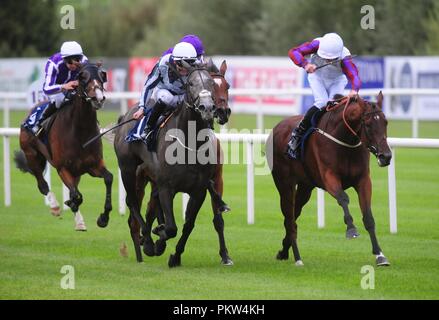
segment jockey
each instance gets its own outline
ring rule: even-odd
[[[314,96],[314,105],[307,112],[302,120],[292,133],[291,139],[288,144],[287,154],[294,159],[298,158],[297,151],[300,139],[311,125],[311,120],[313,115],[322,108],[326,106],[329,101],[332,101],[335,95],[342,95],[349,79],[352,88],[348,96],[356,96],[361,87],[361,83],[356,65],[352,62],[352,58],[349,50],[344,46],[342,38],[337,33],[329,33],[321,37],[293,48],[288,53],[291,60],[298,66],[303,67],[308,74],[308,80]],[[334,63],[316,70],[315,68],[334,61]],[[309,60],[304,57],[308,55],[311,55]]]
[[[43,89],[44,93],[50,98],[50,104],[44,111],[41,117],[32,130],[36,134],[40,129],[41,123],[53,114],[61,107],[62,103],[66,98],[66,94],[78,86],[78,81],[74,80],[78,74],[81,64],[85,63],[88,61],[86,56],[83,53],[81,46],[76,41],[67,41],[62,44],[60,52],[53,55],[47,61],[45,69],[46,74]]]
[[[197,64],[200,64],[204,63],[204,56],[205,52],[203,44],[201,40],[198,36],[190,34],[183,36],[180,40],[180,42],[186,42],[192,44],[196,51],[197,55]],[[171,47],[162,54],[162,56],[173,53],[172,52],[173,48]]]
[[[188,73],[188,70],[183,66],[182,62],[184,61],[193,67],[197,60],[197,54],[194,46],[187,42],[181,42],[175,45],[171,54],[164,55],[154,67],[148,76],[143,89],[139,104],[139,109],[133,114],[133,118],[138,119],[147,114],[148,109],[152,108],[145,130],[146,137],[150,133],[159,117],[164,112],[167,107],[175,108],[184,99],[185,89],[184,87]]]

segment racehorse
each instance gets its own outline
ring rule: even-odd
[[[223,187],[223,179],[222,175],[223,169],[223,162],[222,164],[223,155],[219,140],[216,139],[217,145],[216,149],[218,153],[214,175],[211,180],[208,190],[211,196],[211,202],[213,213],[213,223],[219,239],[221,263],[227,266],[233,265],[233,260],[229,257],[224,236],[224,220],[221,214],[230,210],[228,206],[222,201]],[[208,60],[207,67],[215,83],[214,89],[215,89],[214,99],[216,108],[216,116],[219,124],[223,124],[227,123],[231,113],[228,103],[228,91],[230,86],[225,78],[225,74],[228,66],[224,60],[219,69],[213,64],[212,60]],[[153,223],[156,217],[161,225],[164,221],[162,215],[157,189],[154,183],[151,183],[152,188],[145,216],[146,224],[150,227]],[[149,181],[147,172],[143,170],[137,170],[137,191],[140,207],[144,197],[144,189]]]
[[[176,236],[177,232],[173,209],[173,200],[177,192],[183,192],[189,194],[190,198],[186,210],[186,219],[183,229],[183,233],[177,245],[175,254],[170,256],[168,263],[169,267],[174,267],[181,264],[181,257],[187,240],[193,228],[199,209],[204,201],[211,178],[214,174],[217,153],[214,149],[216,145],[213,133],[210,127],[215,113],[214,92],[214,81],[206,68],[192,68],[188,65],[189,72],[186,83],[186,94],[183,102],[179,104],[170,118],[162,124],[157,136],[157,148],[156,152],[149,151],[144,143],[137,141],[126,143],[125,138],[134,125],[129,125],[118,128],[115,133],[114,145],[126,193],[126,203],[130,210],[130,214],[128,222],[138,262],[143,261],[140,246],[140,238],[139,229],[141,229],[143,241],[143,249],[146,255],[150,256],[163,254],[166,245],[166,241]],[[161,238],[154,243],[151,237],[151,224],[144,221],[140,213],[140,206],[137,186],[136,175],[139,164],[149,180],[156,185],[161,208],[163,212],[163,220],[155,231]],[[130,120],[135,110],[131,109],[120,121]],[[208,159],[199,160],[207,154]]]
[[[373,253],[376,257],[376,262],[378,266],[390,265],[387,259],[383,254],[375,233],[375,224],[371,209],[371,201],[372,187],[369,170],[370,152],[377,157],[379,166],[383,167],[389,165],[392,157],[391,151],[387,143],[387,121],[382,109],[383,96],[380,91],[376,103],[366,101],[357,96],[356,98],[344,98],[322,115],[317,129],[310,134],[304,150],[302,160],[290,160],[285,153],[287,144],[293,129],[301,119],[299,116],[288,118],[279,123],[273,130],[267,142],[267,156],[273,155],[268,160],[272,169],[272,176],[280,196],[280,204],[284,219],[284,225],[286,233],[282,243],[282,248],[277,255],[277,259],[283,260],[288,259],[289,248],[292,247],[296,265],[303,265],[297,245],[297,220],[301,214],[303,206],[308,202],[314,187],[322,188],[335,198],[344,211],[344,220],[347,226],[346,238],[357,238],[358,233],[348,208],[349,198],[344,190],[353,186],[359,197],[359,202],[362,212],[364,225],[370,236]]]
[[[75,216],[76,230],[85,231],[85,225],[79,210],[83,198],[77,187],[82,175],[87,173],[94,177],[104,178],[106,188],[106,195],[104,211],[98,218],[97,223],[99,227],[106,227],[109,220],[109,214],[112,209],[111,198],[111,191],[113,176],[106,168],[103,160],[102,141],[98,139],[85,148],[81,147],[85,142],[99,133],[96,111],[102,107],[105,100],[103,84],[106,78],[106,74],[101,68],[100,64],[93,64],[89,63],[82,66],[78,74],[79,85],[73,97],[53,116],[51,128],[46,135],[47,145],[28,130],[22,126],[19,137],[21,150],[16,153],[15,162],[22,171],[31,173],[36,178],[39,190],[44,196],[50,192],[49,187],[43,176],[47,161],[56,169],[64,184],[68,187],[71,198],[64,203],[70,207]]]

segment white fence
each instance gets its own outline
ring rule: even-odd
[[[262,102],[262,97],[267,96],[290,96],[295,97],[307,95],[311,95],[312,91],[308,88],[294,88],[290,89],[229,89],[229,96],[250,96],[255,97],[258,102],[255,105],[242,107],[230,105],[234,114],[250,113],[248,114],[256,114],[257,118],[256,122],[258,131],[263,132],[264,126],[264,115],[275,115],[286,116],[295,114],[290,107],[266,107]],[[417,102],[418,97],[425,96],[439,96],[439,89],[405,88],[390,88],[388,89],[382,89],[384,96],[412,96],[414,109],[412,120],[412,138],[417,138],[419,131],[419,106]],[[4,115],[4,127],[9,127],[9,110],[14,110],[13,100],[26,100],[28,94],[24,92],[0,92],[0,101]],[[128,100],[135,100],[139,98],[139,92],[107,92],[106,97],[110,100],[119,100],[121,114],[124,114],[128,108]],[[380,90],[377,89],[361,89],[361,96],[376,96]]]
[[[439,148],[439,139],[424,139],[402,138],[388,138],[388,144],[392,149],[393,157],[388,169],[389,216],[390,222],[390,233],[397,233],[397,214],[395,162],[396,156],[395,148],[409,147],[410,148]],[[268,137],[268,134],[233,134],[221,133],[216,136],[223,142],[241,142],[246,144],[247,174],[247,221],[249,225],[255,223],[254,206],[254,169],[254,143],[265,143]],[[5,206],[11,206],[11,176],[10,161],[11,161],[9,136],[16,136],[20,133],[18,128],[0,128],[0,136],[3,136],[4,187],[5,199]],[[318,227],[323,228],[325,224],[324,215],[324,192],[318,189],[317,204]],[[119,212],[125,213],[125,191],[123,187],[119,171]],[[64,189],[63,195],[65,200],[68,195]],[[186,199],[183,198],[184,204]]]

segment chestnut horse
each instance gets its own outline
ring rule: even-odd
[[[391,151],[387,143],[387,121],[382,109],[383,96],[380,91],[376,103],[366,101],[357,96],[356,98],[344,98],[324,113],[317,127],[309,137],[304,150],[302,160],[291,160],[285,153],[288,141],[294,128],[302,118],[298,116],[287,118],[281,122],[273,129],[267,144],[267,156],[273,155],[268,160],[272,169],[272,174],[275,184],[280,195],[280,204],[284,219],[284,225],[286,233],[282,243],[282,248],[277,255],[277,259],[283,260],[288,259],[289,249],[292,247],[296,265],[303,265],[297,245],[297,226],[296,221],[300,216],[303,206],[308,202],[314,187],[322,188],[335,198],[344,211],[344,220],[347,226],[346,237],[355,239],[358,235],[348,208],[349,198],[344,190],[353,187],[357,192],[362,213],[364,225],[370,236],[372,247],[372,252],[376,257],[376,262],[378,266],[390,265],[387,259],[383,254],[375,233],[375,224],[371,209],[371,201],[372,187],[369,170],[370,151],[377,157],[379,166],[383,167],[389,165],[392,156]]]
[[[217,161],[215,171],[208,190],[211,196],[211,202],[213,213],[213,223],[218,236],[220,248],[219,254],[221,258],[221,264],[228,266],[233,265],[233,261],[229,256],[225,241],[224,232],[224,220],[221,214],[230,210],[228,206],[222,201],[223,187],[223,179],[222,175],[223,169],[223,152],[220,145],[220,142],[217,138]],[[210,59],[206,65],[215,83],[214,90],[214,99],[216,107],[216,115],[218,123],[222,125],[228,122],[231,112],[228,103],[229,98],[228,91],[230,87],[224,76],[227,70],[227,66],[226,61],[223,61],[219,70]],[[151,183],[152,189],[145,216],[146,223],[150,228],[153,223],[156,217],[159,224],[163,224],[164,220],[158,197],[158,194],[155,183]],[[137,192],[140,205],[144,197],[144,189],[149,181],[147,172],[144,170],[138,170],[137,175]],[[150,254],[159,255],[163,252],[150,252]],[[158,234],[154,228],[152,232]]]
[[[103,84],[106,77],[105,73],[99,65],[89,63],[82,66],[78,74],[79,85],[74,96],[54,115],[53,124],[47,134],[47,146],[26,128],[21,127],[19,139],[21,150],[16,153],[16,164],[22,171],[31,173],[37,180],[39,190],[44,196],[50,192],[49,187],[43,176],[47,161],[55,168],[63,182],[68,188],[70,192],[70,199],[65,202],[74,213],[76,222],[76,230],[85,231],[85,225],[79,211],[79,207],[83,201],[82,194],[78,191],[78,186],[81,176],[87,173],[94,177],[103,178],[106,186],[106,195],[104,211],[99,217],[97,223],[101,227],[106,227],[109,220],[109,214],[112,209],[111,198],[111,191],[113,176],[106,168],[103,161],[102,140],[98,139],[85,148],[81,146],[92,137],[99,134],[96,110],[100,109],[105,101]]]

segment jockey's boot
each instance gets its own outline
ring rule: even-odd
[[[311,125],[311,121],[312,117],[316,112],[320,110],[317,106],[312,106],[307,112],[297,127],[293,130],[290,141],[288,143],[286,154],[292,159],[299,159],[300,151],[299,149],[302,137],[307,131]]]
[[[167,105],[160,100],[156,102],[152,108],[152,110],[147,122],[146,125],[144,133],[144,134],[148,141],[155,126],[157,121],[162,113],[164,112],[167,106]]]
[[[43,128],[41,126],[42,123],[57,111],[56,105],[55,101],[53,101],[49,103],[48,107],[44,110],[42,115],[40,119],[37,121],[32,129],[32,132],[36,135],[34,136],[39,136],[42,131]]]

